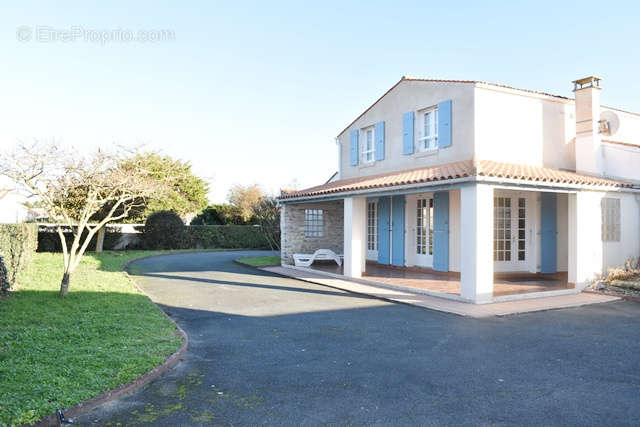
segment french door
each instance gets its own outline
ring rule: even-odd
[[[433,212],[433,197],[419,197],[416,199],[415,218],[415,238],[414,242],[415,260],[415,264],[424,267],[432,267],[433,263],[433,232],[434,226],[433,221],[434,217]]]
[[[493,248],[494,270],[499,272],[512,271],[528,271],[529,258],[529,224],[528,211],[529,199],[523,195],[515,195],[496,193],[494,200],[494,217]]]

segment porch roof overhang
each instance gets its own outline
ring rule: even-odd
[[[360,194],[369,194],[415,188],[451,185],[460,185],[471,182],[488,182],[498,184],[527,185],[541,188],[546,187],[555,189],[559,187],[576,190],[585,189],[605,191],[620,190],[634,190],[632,183],[550,168],[483,160],[466,160],[431,167],[339,180],[293,192],[283,192],[278,200],[282,203],[332,197],[349,196]]]

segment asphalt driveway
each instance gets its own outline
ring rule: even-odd
[[[75,420],[78,424],[121,425],[148,424],[167,425],[638,425],[640,418],[640,303],[618,302],[502,318],[472,319],[383,301],[257,271],[231,262],[236,257],[266,254],[262,252],[211,252],[172,255],[141,260],[130,266],[137,282],[190,336],[190,348],[185,358],[173,369],[135,393],[102,406]]]

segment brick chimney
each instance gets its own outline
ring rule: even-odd
[[[590,175],[603,175],[603,160],[599,125],[600,113],[600,78],[592,76],[573,81],[574,86],[576,113],[576,136],[575,147],[576,169],[577,173],[582,173]]]

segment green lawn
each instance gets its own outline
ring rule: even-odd
[[[236,260],[236,261],[250,266],[257,267],[272,266],[281,264],[280,256],[258,256],[260,257],[255,257],[241,258]]]
[[[29,267],[20,278],[19,290],[0,302],[0,425],[32,423],[55,411],[56,407],[66,408],[121,385],[154,368],[179,348],[182,339],[176,334],[175,327],[149,299],[138,291],[132,282],[121,270],[124,263],[131,259],[158,252],[130,251],[86,255],[71,279],[69,295],[64,299],[57,296],[62,268],[62,254],[38,253]]]

